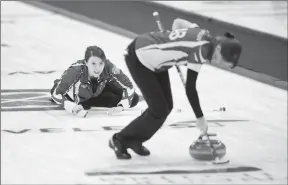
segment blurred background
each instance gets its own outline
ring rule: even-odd
[[[178,17],[197,23],[201,27],[207,29],[214,35],[223,35],[223,33],[229,31],[235,34],[237,39],[243,44],[243,53],[240,59],[239,67],[235,68],[233,72],[267,83],[286,89],[287,89],[287,1],[146,1],[47,1],[43,1],[39,2],[27,1],[27,3],[79,20],[108,30],[132,38],[138,34],[158,30],[152,14],[154,11],[158,11],[160,15],[162,23],[166,29],[170,29],[174,19]]]
[[[153,1],[153,2],[169,6],[178,8],[190,12],[194,12],[202,15],[209,16],[223,20],[228,22],[245,26],[254,29],[261,31],[267,32],[271,32],[274,34],[282,36],[287,38],[287,1]]]

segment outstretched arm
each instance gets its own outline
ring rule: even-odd
[[[198,94],[196,87],[197,77],[198,77],[198,73],[196,69],[198,67],[193,67],[195,68],[189,68],[187,72],[187,73],[186,94],[196,117],[197,118],[196,123],[197,128],[202,132],[202,134],[206,133],[208,129],[208,124],[202,111],[199,99]]]
[[[196,87],[197,78],[198,76],[198,72],[188,69],[187,74],[186,90],[186,94],[190,103],[191,106],[195,114],[196,118],[198,118],[203,117],[203,113],[201,108],[199,99],[198,94]]]
[[[76,115],[81,117],[85,117],[87,115],[87,111],[84,111],[82,105],[78,105],[78,104],[83,97],[81,96],[83,95],[87,96],[92,94],[92,90],[91,93],[88,88],[84,87],[81,86],[81,82],[79,80],[80,77],[82,72],[81,71],[83,64],[77,62],[73,64],[72,64],[62,75],[60,80],[56,80],[52,89],[51,90],[51,97],[55,103],[62,107],[68,112]],[[73,101],[68,100],[64,94],[68,94]]]
[[[119,105],[123,106],[125,108],[129,108],[133,106],[132,100],[139,95],[136,93],[132,83],[128,77],[123,73],[121,69],[118,68],[113,64],[109,61],[108,65],[110,66],[109,68],[111,69],[110,73],[112,78],[111,78],[109,82],[114,84],[115,85],[119,87],[117,88],[122,88],[123,90],[122,100],[119,103]]]

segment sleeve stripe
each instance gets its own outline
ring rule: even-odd
[[[209,43],[208,41],[175,41],[177,42],[173,42],[158,44],[154,44],[143,47],[138,49],[139,50],[156,49],[164,49],[177,47],[181,47],[194,48],[198,46],[200,46],[204,44]]]
[[[196,53],[194,53],[194,60],[199,63],[199,61]]]
[[[65,99],[63,95],[61,94],[56,95],[56,92],[57,86],[52,93],[51,99],[52,98],[56,104],[61,105],[64,103]]]
[[[200,72],[200,71],[202,64],[188,63],[187,68],[196,72]]]
[[[74,92],[75,100],[74,100],[76,104],[78,104],[80,100],[79,95],[78,97],[79,93],[79,88],[81,84],[80,80],[78,81],[77,82],[74,86]]]
[[[112,76],[119,85],[123,88],[128,88],[128,86],[126,86],[122,83],[114,76],[112,74]]]
[[[78,80],[75,84],[71,85],[69,89],[65,94],[66,94],[77,104],[79,103],[79,99],[80,101],[78,94],[79,96],[79,89],[81,82],[79,81]]]
[[[203,63],[208,61],[205,59],[204,58],[201,51],[202,51],[202,46],[200,46],[199,50],[199,54],[200,62]]]

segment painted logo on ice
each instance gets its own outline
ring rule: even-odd
[[[1,90],[1,111],[33,111],[54,110],[59,110],[63,109],[61,108],[54,103],[53,103],[49,100],[51,95],[50,94],[50,90],[48,89],[19,89],[13,90],[15,89],[11,90]]]
[[[59,110],[65,110],[56,104],[50,101],[51,96],[50,93],[50,89],[13,89],[11,90],[1,90],[1,111],[38,111]],[[139,101],[144,101],[143,97],[139,95]]]

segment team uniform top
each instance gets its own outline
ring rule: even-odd
[[[200,28],[196,27],[197,28],[191,28],[179,29],[172,31],[156,32],[152,32],[138,36],[136,40],[136,53],[139,60],[142,64],[152,71],[159,72],[167,70],[175,65],[187,65],[188,68],[194,71],[199,72],[201,65],[202,64],[209,60],[209,56],[212,52],[212,46],[211,42],[207,41],[208,35],[209,37],[209,32]]]
[[[119,89],[124,89],[128,88],[132,89],[134,88],[132,83],[127,76],[123,73],[121,69],[117,68],[113,63],[107,60],[104,68],[101,74],[98,78],[91,78],[89,81],[88,69],[85,60],[79,60],[71,65],[62,75],[60,79],[56,79],[54,82],[54,86],[51,90],[52,99],[58,104],[64,104],[67,96],[74,102],[78,104],[83,102],[91,98],[96,97],[100,95],[107,84],[114,89],[114,88]],[[126,101],[127,98],[123,96],[121,101]]]
[[[199,118],[203,116],[203,113],[200,104],[198,94],[196,88],[196,84],[198,73],[203,63],[211,60],[215,44],[212,37],[207,30],[202,29],[198,28],[193,28],[179,29],[172,31],[156,32],[152,32],[138,36],[135,41],[135,48],[136,54],[140,62],[145,66],[152,71],[157,72],[162,72],[167,70],[175,65],[186,65],[190,69],[187,74],[186,89],[187,92],[193,92],[193,96],[190,96],[189,100],[190,102],[196,117]]]

